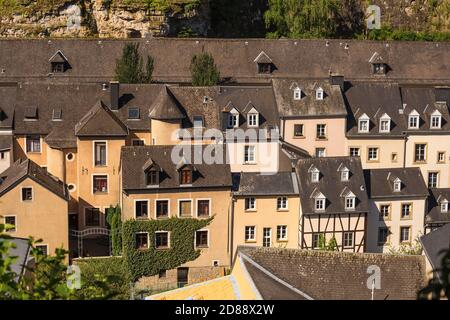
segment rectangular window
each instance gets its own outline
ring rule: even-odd
[[[354,232],[344,232],[343,237],[343,247],[346,248],[352,248],[354,244]]]
[[[263,247],[270,247],[271,245],[271,228],[263,228]]]
[[[368,150],[368,161],[377,161],[378,159],[378,148],[376,147],[370,147]]]
[[[400,230],[400,242],[402,243],[406,242],[410,242],[411,231],[411,227],[401,227]]]
[[[167,200],[156,200],[156,218],[164,218],[168,217],[169,213],[169,201]]]
[[[210,200],[198,200],[197,203],[197,216],[200,217],[209,217],[210,215]]]
[[[244,163],[254,163],[255,161],[255,146],[245,146],[244,149]]]
[[[64,72],[64,63],[62,62],[52,62],[51,65],[52,69],[52,73],[60,73]]]
[[[324,235],[320,233],[313,233],[312,236],[312,248],[315,249],[320,249],[321,243],[321,239]]]
[[[256,210],[256,199],[253,197],[247,197],[249,198],[245,198],[245,210],[248,211],[252,211]]]
[[[359,157],[360,155],[360,148],[356,147],[350,147],[349,150],[349,156],[354,157]]]
[[[179,202],[179,216],[182,217],[191,217],[192,215],[192,210],[191,212],[192,205],[192,201],[190,200],[182,200],[180,201]]]
[[[294,127],[294,137],[302,137],[304,136],[303,131],[304,127],[303,124],[295,124]]]
[[[147,249],[149,248],[148,237],[148,233],[136,233],[135,236],[135,248],[138,249]]]
[[[286,241],[288,240],[287,235],[287,226],[285,225],[280,225],[282,226],[277,226],[277,240],[280,241]]]
[[[22,187],[21,198],[22,196],[22,201],[32,201],[33,199],[33,195],[32,188],[30,187],[24,187],[23,189]]]
[[[256,239],[256,227],[254,226],[246,226],[245,229],[245,240],[246,242],[255,241]]]
[[[267,74],[271,73],[271,64],[269,63],[258,63],[258,73],[263,74]]]
[[[135,215],[137,219],[147,219],[148,217],[148,200],[139,200],[135,202]]]
[[[315,210],[318,211],[324,211],[325,209],[325,199],[315,199]]]
[[[26,149],[27,153],[40,153],[41,151],[41,143],[40,136],[36,135],[31,135],[33,136],[27,136],[26,139]]]
[[[182,169],[180,173],[180,184],[183,185],[188,185],[192,184],[192,170],[188,169]]]
[[[397,162],[398,158],[398,154],[396,152],[392,152],[394,153],[391,153],[391,161],[393,162]]]
[[[428,188],[437,188],[438,186],[439,173],[437,172],[429,172],[428,175]]]
[[[248,126],[253,127],[257,127],[258,125],[258,114],[248,114]]]
[[[381,205],[380,208],[379,219],[380,221],[389,220],[390,218],[390,211],[391,206],[389,205]]]
[[[100,210],[97,208],[85,208],[85,226],[93,227],[97,227],[100,226]]]
[[[145,143],[144,140],[140,139],[133,139],[132,142],[132,146],[144,146]]]
[[[419,128],[419,116],[409,116],[408,127],[410,129],[415,129]]]
[[[36,249],[40,251],[44,256],[47,256],[48,254],[48,245],[36,245]]]
[[[316,148],[315,151],[316,157],[325,157],[326,155],[326,149],[324,148]]]
[[[159,183],[159,179],[158,175],[159,175],[158,171],[154,170],[148,170],[146,173],[146,182],[147,186],[156,185],[160,184]]]
[[[5,216],[5,224],[7,224],[9,228],[7,231],[10,232],[15,232],[16,230],[16,217],[14,216]]]
[[[385,227],[380,227],[378,230],[378,245],[381,246],[385,245],[388,241],[389,233],[389,228]]]
[[[169,248],[169,233],[165,231],[159,231],[155,232],[155,248],[158,249],[165,249]]]
[[[431,116],[431,125],[430,125],[432,129],[439,129],[441,126],[441,116]]]
[[[93,193],[107,193],[108,191],[108,179],[106,175],[94,175],[93,178]]]
[[[437,162],[440,163],[445,163],[445,152],[438,152],[437,158]]]
[[[235,128],[239,126],[239,115],[237,114],[229,114],[228,119],[228,128]]]
[[[5,159],[6,152],[0,152],[0,159],[3,160]]]
[[[381,120],[380,123],[380,132],[389,132],[390,130],[390,120]]]
[[[94,142],[94,150],[95,156],[94,154],[95,160],[94,158],[95,166],[106,166],[106,142]]]
[[[196,231],[195,240],[195,246],[198,248],[207,248],[208,246],[208,231],[206,230],[198,230],[200,231]]]
[[[326,137],[326,125],[324,124],[317,124],[316,131],[316,138],[319,139],[325,139]]]
[[[346,197],[345,200],[345,209],[347,210],[351,210],[355,209],[355,205],[356,199],[353,197]]]
[[[401,219],[409,219],[411,218],[412,210],[412,204],[408,203],[409,204],[402,204]]]
[[[369,120],[359,120],[358,129],[359,132],[369,132]]]
[[[415,154],[414,161],[417,162],[425,162],[426,160],[426,144],[415,144]]]
[[[288,208],[288,198],[286,197],[278,197],[277,200],[277,210],[287,210]]]
[[[135,120],[140,118],[140,115],[139,108],[135,107],[129,107],[128,110],[128,119]]]

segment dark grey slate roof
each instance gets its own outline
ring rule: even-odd
[[[275,79],[273,82],[273,89],[277,101],[278,111],[281,117],[311,117],[320,116],[345,117],[347,114],[341,90],[338,85],[331,85],[328,80],[307,80],[297,79],[281,80]],[[321,88],[324,90],[324,100],[316,100],[316,89]],[[300,100],[294,100],[294,90],[298,87],[303,92]]]
[[[0,186],[0,197],[9,191],[26,178],[30,178],[52,192],[65,200],[69,200],[70,198],[68,191],[65,184],[32,161],[28,159],[24,160],[19,159],[8,168],[0,174],[1,181]]]
[[[30,247],[28,239],[16,238],[12,238],[7,241],[12,242],[15,247],[10,249],[8,253],[8,257],[16,257],[16,259],[12,265],[11,268],[14,273],[16,273],[15,281],[17,282],[20,278],[20,277],[24,275],[26,271],[26,266],[30,266],[30,264],[34,259],[30,254]]]
[[[381,273],[381,284],[380,289],[374,289],[374,300],[415,300],[417,292],[425,286],[426,280],[425,258],[421,256],[391,255],[385,254],[369,254],[317,251],[293,249],[246,247],[238,247],[238,255],[243,255],[243,261],[247,257],[256,264],[257,268],[247,268],[249,274],[262,297],[276,300],[286,298],[295,299],[296,296],[288,295],[288,289],[293,292],[288,286],[315,300],[370,300],[372,293],[371,286],[366,285],[371,273],[367,272],[371,266],[379,266]],[[278,287],[284,282],[285,290],[279,290],[279,287],[272,291],[272,281],[275,281],[273,277],[277,278]],[[262,281],[261,268],[266,272],[265,277],[273,279]],[[304,295],[297,299],[305,299]]]
[[[356,213],[363,213],[368,212],[369,208],[368,199],[364,177],[360,159],[357,157],[324,157],[322,158],[299,159],[297,163],[296,169],[299,181],[299,188],[302,210],[303,214],[315,214]],[[320,191],[326,198],[326,207],[323,213],[315,213],[314,206],[314,195]],[[352,192],[356,197],[356,203],[355,210],[350,211],[345,209],[345,195],[348,191]],[[320,180],[316,183],[312,182],[311,171],[314,167],[320,171]],[[348,168],[350,173],[348,181],[341,181],[341,173],[338,169]]]
[[[271,174],[257,173],[239,173],[233,174],[233,191],[236,196],[251,196],[274,195],[298,195],[298,185],[297,178],[294,172],[289,171],[287,172],[279,172]]]
[[[117,136],[122,137],[128,135],[128,129],[124,123],[101,101],[99,100],[94,106],[75,126],[75,134],[78,136]]]
[[[17,87],[15,84],[5,83],[0,83],[0,129],[12,129],[13,124],[14,112],[14,108],[16,101]]]
[[[108,81],[114,77],[115,62],[122,52],[123,44],[131,42],[139,42],[143,55],[151,55],[155,60],[154,79],[158,81],[190,81],[191,77],[189,68],[192,55],[204,52],[211,52],[223,77],[242,82],[267,81],[270,77],[286,77],[327,78],[330,72],[342,74],[349,79],[380,79],[380,76],[373,75],[370,60],[374,53],[378,52],[391,69],[383,78],[410,81],[425,79],[432,81],[449,79],[450,69],[450,44],[445,42],[366,41],[350,40],[307,40],[285,39],[281,40],[253,39],[155,39],[112,40],[106,39],[38,39],[34,40],[16,39],[0,40],[0,67],[6,71],[0,75],[0,79],[35,78],[47,78],[50,71],[49,60],[58,50],[62,51],[70,63],[71,69],[62,74],[56,74],[51,78],[57,80]],[[255,60],[262,50],[269,56],[276,68],[271,76],[258,75]]]
[[[351,87],[346,90],[345,95],[346,102],[349,110],[349,115],[347,125],[347,135],[350,137],[385,137],[402,136],[405,126],[405,118],[399,113],[399,109],[402,109],[402,101],[398,84],[388,83],[354,83]],[[362,133],[358,132],[358,119],[365,114],[370,118],[370,129],[368,133]],[[386,113],[391,119],[390,133],[379,133],[380,119]]]
[[[450,188],[434,188],[430,190],[430,195],[428,198],[428,212],[425,219],[425,224],[442,223],[446,223],[450,222],[450,212],[441,212],[440,202],[445,199],[450,202]]]
[[[445,251],[450,250],[450,223],[447,224],[419,238],[427,257],[434,270],[442,268],[442,259],[445,255]]]
[[[12,149],[13,141],[13,136],[11,135],[0,135],[0,151],[10,150]]]
[[[435,88],[431,87],[401,87],[401,94],[404,107],[404,113],[405,123],[407,123],[408,115],[415,109],[419,114],[420,119],[419,124],[419,129],[408,129],[407,124],[404,131],[413,132],[419,132],[423,133],[425,132],[434,134],[439,133],[444,133],[448,134],[450,131],[450,116],[449,112],[450,100],[450,88],[447,88],[447,94],[442,101],[437,101]],[[441,129],[430,129],[430,124],[431,114],[437,110],[440,112],[442,116]]]
[[[150,117],[157,120],[177,120],[185,118],[184,114],[178,105],[169,89],[165,87],[161,89],[161,90],[158,96],[155,100],[150,108]]]
[[[122,173],[122,179],[123,189],[128,192],[132,191],[145,190],[149,192],[157,192],[163,189],[180,189],[180,183],[177,168],[180,168],[180,162],[174,164],[171,158],[172,150],[177,146],[141,146],[139,147],[122,147],[121,153]],[[183,149],[182,154],[186,160],[185,164],[191,164],[194,168],[193,181],[192,186],[188,187],[183,186],[182,189],[201,188],[229,188],[231,192],[232,183],[231,179],[230,166],[224,160],[223,164],[208,164],[204,162],[201,155],[204,151],[204,147],[198,147],[186,146],[191,149],[191,158]],[[148,163],[149,159],[160,168],[160,182],[159,187],[149,187],[146,185],[144,167]],[[201,164],[193,163],[196,159],[202,159]]]
[[[365,170],[366,180],[369,194],[371,199],[384,198],[409,198],[413,197],[426,198],[428,195],[428,190],[420,170],[420,168],[392,168],[388,169],[377,169]],[[394,192],[393,185],[396,178],[401,179],[402,187],[400,192]]]

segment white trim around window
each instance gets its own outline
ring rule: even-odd
[[[289,209],[289,198],[286,196],[278,196],[276,200],[276,207],[277,211],[288,211]],[[283,199],[285,199],[285,205],[284,207],[280,207],[278,206],[278,202],[281,198],[281,203],[283,203]]]
[[[150,217],[150,200],[148,199],[134,199],[134,206],[133,210],[134,218],[135,219],[137,220],[138,218],[136,214],[136,204],[138,201],[141,202],[147,202],[147,218],[145,219],[149,219]],[[143,219],[142,217],[138,219]]]
[[[209,208],[208,217],[212,217],[211,216],[212,199],[210,198],[197,198],[195,201],[196,206],[195,209],[195,216],[198,218],[203,218],[198,216],[198,202],[203,200],[205,201],[209,201],[209,205],[208,210]]]
[[[251,197],[245,197],[244,200],[244,211],[247,212],[253,212],[257,211],[257,201],[256,197],[255,197],[249,196]],[[254,199],[253,208],[251,208],[247,209],[247,199]]]
[[[163,230],[159,230],[154,232],[154,246],[155,250],[159,250],[170,249],[171,247],[171,232],[169,231]],[[167,233],[167,239],[168,237],[167,243],[167,247],[163,247],[159,248],[156,247],[156,234],[158,234],[159,233]],[[150,248],[150,243],[149,246]]]
[[[20,202],[24,202],[28,203],[33,202],[35,198],[34,187],[32,186],[22,186],[20,189],[20,195],[19,193],[20,198]],[[32,196],[31,200],[23,200],[22,193],[23,195],[23,189],[27,189],[27,188],[31,189]]]
[[[49,256],[50,254],[49,250],[49,246],[48,243],[40,243],[35,245],[36,248],[41,247],[46,247],[46,256]]]
[[[196,240],[196,238],[197,232],[204,231],[208,232],[207,233],[207,243],[206,247],[204,247],[202,246],[197,248],[202,249],[206,249],[210,247],[210,230],[207,228],[201,228],[203,229],[196,230],[194,233],[194,248],[197,249]]]
[[[160,198],[162,199],[154,199],[154,208],[153,213],[155,219],[163,219],[157,217],[157,202],[160,201],[167,201],[168,211],[167,218],[169,218],[171,214],[171,208],[170,203],[171,203],[170,199],[164,199]]]
[[[92,163],[93,167],[103,167],[108,166],[108,141],[106,140],[93,140],[92,143]],[[95,144],[98,143],[105,143],[105,165],[100,166],[96,166],[95,161]]]

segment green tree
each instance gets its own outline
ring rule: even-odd
[[[322,251],[338,251],[337,241],[336,240],[334,236],[327,242],[326,238],[324,234],[320,234],[319,239],[319,250]]]
[[[108,283],[114,280],[114,276],[103,276],[97,275],[89,282],[85,282],[84,290],[80,291],[75,288],[69,288],[67,282],[71,276],[67,274],[67,266],[65,263],[68,252],[63,249],[56,249],[54,255],[50,256],[45,255],[41,250],[35,247],[43,240],[28,239],[31,247],[30,254],[34,261],[30,266],[26,266],[26,276],[21,277],[17,282],[16,278],[18,275],[11,269],[17,257],[10,255],[10,249],[15,247],[15,244],[11,241],[11,237],[5,233],[7,226],[0,223],[0,300],[68,300],[107,299],[115,295],[114,291],[110,289]],[[83,279],[81,283],[83,286]]]
[[[445,297],[447,300],[450,299],[450,250],[447,250],[442,258],[441,263],[441,267],[434,270],[433,271],[435,275],[429,282],[427,286],[419,291],[417,297],[420,300],[428,300],[430,299],[435,300],[439,300]],[[435,276],[439,274],[439,278]]]
[[[115,78],[118,81],[122,83],[151,83],[154,66],[154,60],[151,56],[147,56],[145,71],[144,68],[144,64],[143,59],[140,55],[139,50],[139,43],[128,43],[124,46],[121,58],[116,61]]]
[[[122,228],[121,213],[121,209],[119,205],[115,207],[111,207],[107,209],[107,222],[110,227],[112,247],[112,254],[115,256],[119,256],[122,251]]]
[[[273,38],[278,38],[282,37],[297,38],[330,37],[335,35],[341,4],[340,0],[269,0],[269,9],[264,13],[264,18],[268,32],[266,37]]]
[[[191,61],[190,69],[192,78],[192,84],[195,86],[212,86],[218,84],[220,80],[220,73],[215,64],[214,59],[211,54],[207,53],[202,53],[198,55],[194,55]]]

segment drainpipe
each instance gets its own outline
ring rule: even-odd
[[[232,267],[233,263],[233,254],[234,256],[233,249],[233,244],[234,246],[233,240],[234,220],[234,207],[235,197],[232,191],[231,195],[230,212],[230,216],[229,220],[230,220],[229,226],[230,224],[229,231],[229,242],[228,240],[229,245],[230,261],[230,268]]]
[[[406,168],[406,147],[408,139],[408,135],[409,134],[405,133],[404,142],[403,158],[403,168]]]

